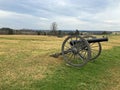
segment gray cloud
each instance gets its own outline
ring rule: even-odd
[[[82,29],[108,29],[104,27],[106,26],[110,26],[113,30],[117,24],[117,31],[120,24],[120,22],[117,20],[120,20],[119,16],[117,15],[120,15],[120,10],[119,12],[120,6],[120,1],[118,0],[58,0],[35,0],[37,1],[31,0],[0,0],[0,8],[1,12],[0,13],[3,15],[0,15],[0,27],[5,26],[10,26],[18,28],[36,28],[47,29],[49,28],[49,24],[54,21],[58,22],[60,24],[59,27],[61,29],[77,29],[75,28]],[[8,20],[11,21],[11,24],[9,24]],[[6,15],[7,16],[3,18],[4,15]],[[16,24],[19,22],[21,24]]]

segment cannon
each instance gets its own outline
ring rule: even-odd
[[[72,35],[70,36],[69,36],[64,40],[62,44],[61,51],[60,53],[56,53],[49,56],[51,56],[56,58],[60,56],[61,55],[63,56],[64,60],[68,65],[77,67],[81,67],[85,65],[88,61],[95,61],[95,60],[101,53],[102,49],[101,42],[109,41],[108,40],[108,38],[107,37],[99,38],[95,38],[97,37],[87,35],[87,36]]]

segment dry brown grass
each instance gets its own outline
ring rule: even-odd
[[[55,59],[51,57],[49,57],[50,54],[56,52],[56,51],[60,51],[62,40],[63,42],[63,38],[52,37],[44,36],[28,36],[30,35],[26,36],[14,35],[13,36],[1,35],[0,38],[0,78],[0,86],[2,86],[2,84],[11,85],[11,83],[17,82],[16,83],[21,85],[31,83],[30,81],[32,80],[36,80],[45,78],[47,74],[52,74],[55,67],[59,65],[61,62],[61,60]]]
[[[110,49],[114,47],[115,46],[120,46],[120,36],[108,36],[109,41],[107,42],[102,42],[101,45],[102,43],[102,48],[105,49]]]

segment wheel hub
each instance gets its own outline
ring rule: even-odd
[[[76,47],[73,47],[72,50],[73,55],[74,54],[78,54],[78,51]]]

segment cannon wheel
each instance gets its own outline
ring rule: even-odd
[[[83,66],[88,62],[91,57],[91,52],[89,44],[85,39],[79,36],[68,36],[64,41],[62,45],[62,48],[61,49],[63,57],[66,63],[72,66],[78,67],[82,67]],[[71,46],[70,42],[73,40],[79,41],[77,40],[82,41],[76,44],[73,43]]]
[[[91,56],[90,61],[95,61],[95,59],[101,54],[102,46],[101,48],[101,43],[99,42],[95,42],[97,43],[91,43],[89,44],[91,49]],[[89,36],[83,36],[83,38],[87,40],[90,39],[96,38],[96,37],[88,35]]]

